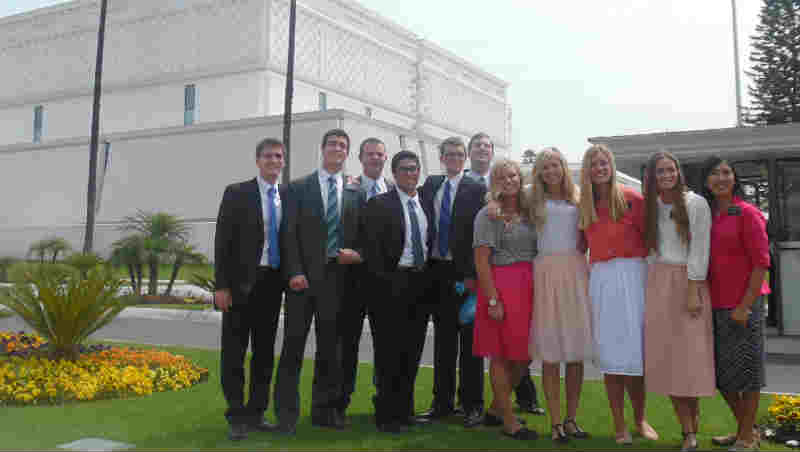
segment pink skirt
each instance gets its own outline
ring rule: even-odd
[[[519,262],[506,266],[492,266],[491,270],[495,286],[504,309],[504,318],[500,321],[493,320],[488,314],[488,300],[482,289],[478,286],[477,291],[478,295],[474,325],[474,331],[473,354],[477,356],[492,357],[499,357],[515,361],[529,361],[528,347],[530,326],[532,314],[533,282],[533,264],[529,262]]]
[[[713,396],[715,389],[715,376],[712,319],[712,312],[709,293],[706,289],[700,294],[704,309],[698,318],[692,318],[687,309],[688,293],[688,278],[686,265],[653,262],[649,265],[645,309],[644,342],[644,371],[646,390],[665,395],[684,397]]]
[[[535,260],[534,284],[536,288],[533,309],[536,314],[531,323],[530,342],[529,351],[533,359],[554,363],[559,362],[577,362],[591,359],[593,346],[591,305],[588,293],[588,283],[589,271],[585,255],[575,252],[562,254],[538,256]]]

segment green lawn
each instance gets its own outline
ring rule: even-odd
[[[202,311],[208,308],[213,309],[210,305],[204,304],[141,304],[137,305],[134,305],[134,307],[141,308],[166,309],[191,310],[196,311]]]
[[[301,382],[302,415],[295,437],[288,437],[267,433],[251,433],[248,440],[234,443],[227,439],[227,425],[222,415],[225,405],[219,386],[218,351],[165,347],[169,351],[187,356],[210,371],[209,381],[184,391],[155,394],[146,398],[79,403],[53,407],[2,408],[3,427],[0,431],[0,448],[13,450],[54,449],[57,445],[88,437],[102,438],[131,443],[142,449],[179,449],[190,450],[213,449],[348,450],[429,449],[480,450],[516,449],[623,449],[614,443],[606,397],[601,382],[587,382],[584,387],[582,405],[578,418],[584,428],[594,435],[592,440],[574,441],[565,446],[556,446],[549,438],[549,422],[546,416],[526,416],[530,425],[546,437],[532,442],[516,441],[500,437],[499,428],[482,427],[466,431],[455,417],[444,423],[415,428],[412,434],[397,436],[377,432],[371,419],[372,374],[371,365],[363,364],[360,369],[357,394],[348,414],[352,424],[347,430],[339,432],[312,427],[309,420],[312,361],[306,360]],[[648,415],[650,422],[661,434],[662,440],[653,443],[635,437],[633,449],[678,449],[680,440],[680,430],[667,399],[652,394],[648,398]],[[710,436],[731,432],[735,424],[722,399],[715,397],[701,403],[702,422],[699,436],[701,449],[711,448]],[[422,367],[417,384],[416,409],[421,412],[431,405],[432,369]],[[765,442],[761,444],[763,450],[789,450]],[[769,397],[765,396],[760,411],[765,414]],[[487,380],[487,404],[490,399]]]

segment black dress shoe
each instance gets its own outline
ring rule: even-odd
[[[453,413],[454,415],[459,416],[463,416],[466,414],[463,408],[464,407],[458,406],[454,409]]]
[[[477,409],[469,411],[464,420],[464,428],[472,428],[482,424],[484,416],[482,410]]]
[[[247,437],[248,428],[246,424],[231,424],[229,434],[229,439],[233,441],[238,441],[246,439]]]
[[[276,427],[275,432],[284,435],[292,436],[296,434],[296,427],[295,425],[283,424],[278,424]]]
[[[384,433],[401,434],[410,432],[409,426],[403,424],[399,422],[393,422],[385,424],[379,424],[377,427],[379,431]]]
[[[525,426],[513,433],[510,433],[503,430],[502,433],[505,436],[517,440],[534,440],[538,439],[538,434],[536,431],[527,429]]]
[[[337,410],[328,410],[323,414],[312,416],[312,426],[341,430],[345,428],[344,420],[339,415]]]
[[[416,416],[410,416],[405,420],[404,424],[408,426],[421,425],[427,425],[431,423],[432,419],[428,417]]]
[[[272,432],[276,431],[278,426],[275,424],[270,423],[262,419],[261,421],[257,421],[248,425],[249,431],[262,432]]]
[[[430,420],[434,420],[443,418],[448,417],[455,413],[451,410],[446,410],[434,408],[430,410],[421,414],[417,417],[421,418],[425,418]]]
[[[499,426],[503,425],[503,419],[488,412],[486,412],[484,416],[483,423],[486,426]],[[520,417],[517,417],[517,422],[522,425],[524,425],[528,422],[526,420]]]

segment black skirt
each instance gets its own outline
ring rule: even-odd
[[[733,309],[713,309],[714,340],[716,373],[716,386],[722,392],[760,392],[761,388],[766,387],[765,370],[765,330],[763,310],[763,305],[760,298],[752,305],[752,312],[749,317],[745,328],[730,318]]]

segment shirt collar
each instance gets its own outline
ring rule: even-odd
[[[277,180],[275,184],[271,184],[264,179],[259,173],[256,178],[261,192],[266,193],[268,192],[269,188],[275,188],[277,193],[278,189],[278,184]]]
[[[450,183],[453,189],[457,189],[458,186],[464,174],[460,173],[457,175],[452,177],[446,176],[445,181]]]
[[[336,179],[337,183],[338,184],[342,177],[342,171],[340,171],[334,174],[327,172],[324,168],[320,168],[319,171],[320,180],[323,181],[327,182],[330,176],[332,176]]]
[[[367,174],[362,174],[362,180],[364,180],[368,181],[368,184],[367,189],[371,189],[373,185],[377,185],[379,189],[380,188],[382,187],[380,182],[384,180],[383,176],[379,176],[377,179],[373,179],[366,175]],[[385,185],[385,181],[383,185],[384,187]]]
[[[410,199],[414,200],[416,204],[419,204],[418,198],[418,194],[417,193],[412,197],[402,190],[401,191],[398,187],[397,191],[400,198],[404,206],[407,206],[408,200]]]

